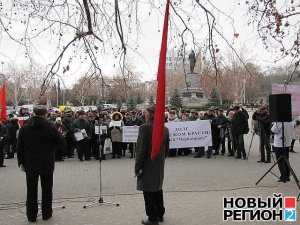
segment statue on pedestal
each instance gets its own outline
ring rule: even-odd
[[[194,73],[194,69],[196,62],[196,58],[194,50],[192,50],[188,57],[189,58],[190,66],[190,73]]]
[[[209,102],[208,98],[205,95],[205,93],[201,87],[200,80],[200,76],[199,74],[194,72],[194,70],[196,62],[196,55],[194,51],[193,49],[188,56],[189,63],[190,65],[190,72],[185,74],[186,84],[186,88],[181,89],[181,95],[183,103],[183,107],[191,109],[196,109],[204,106],[208,104]]]

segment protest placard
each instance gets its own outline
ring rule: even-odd
[[[96,135],[101,134],[99,135],[107,134],[107,126],[97,126],[96,124],[95,129],[95,134],[98,134]]]
[[[170,149],[181,148],[203,147],[212,146],[211,126],[211,122],[208,120],[201,120],[197,121],[174,122],[172,122],[166,123],[165,126],[168,127],[169,131],[170,141]]]
[[[78,131],[74,133],[75,139],[77,142],[80,141],[84,139],[83,133],[80,131]]]
[[[194,121],[174,122],[169,122],[164,125],[169,129],[170,143],[170,149],[179,148],[205,147],[212,146],[211,126],[211,122],[208,120],[202,120],[198,121]],[[139,126],[123,126],[123,142],[128,143],[136,143],[137,141]]]
[[[124,143],[135,143],[137,142],[139,127],[137,126],[124,126],[123,129],[123,137],[122,139]]]

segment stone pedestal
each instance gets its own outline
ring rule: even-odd
[[[202,107],[208,104],[209,102],[207,97],[206,97],[204,92],[200,84],[200,75],[196,73],[190,73],[186,75],[187,87],[181,90],[181,95],[183,103],[183,107],[186,108],[197,108]]]

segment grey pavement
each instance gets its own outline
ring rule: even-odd
[[[255,161],[259,160],[258,145],[258,139],[256,135],[249,160],[239,160],[225,156],[219,156],[208,159],[204,158],[195,159],[190,156],[186,157],[168,158],[166,163],[164,188],[166,212],[164,225],[195,225],[206,224],[210,225],[229,224],[238,224],[234,222],[222,222],[222,198],[228,196],[270,196],[274,193],[282,193],[286,195],[298,196],[298,191],[294,181],[286,184],[278,183],[277,178],[270,174],[256,187],[255,182],[272,164],[259,164]],[[135,188],[136,183],[133,174],[134,160],[126,158],[122,159],[110,159],[102,162],[103,187],[104,200],[120,203],[120,207],[110,206],[103,206],[85,209],[82,206],[97,198],[99,191],[99,165],[98,161],[80,162],[75,159],[67,160],[63,162],[56,163],[54,182],[54,206],[59,207],[54,212],[54,217],[48,221],[43,221],[39,216],[37,224],[55,225],[137,225],[145,215],[143,197]],[[17,168],[16,160],[5,160],[7,168],[0,168],[0,225],[22,225],[27,224],[24,205],[26,191],[24,173]],[[299,153],[291,154],[291,164],[300,177],[300,146],[298,141],[295,148]],[[280,224],[268,222],[252,222],[249,224]],[[246,148],[248,152],[250,134],[246,138]],[[18,206],[8,210],[2,210],[7,206]],[[273,171],[278,174],[277,166]],[[60,209],[63,204],[66,209]],[[293,224],[300,224],[299,220]]]

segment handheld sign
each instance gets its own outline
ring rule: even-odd
[[[95,134],[99,135],[100,133],[100,135],[107,134],[107,126],[95,126]]]
[[[79,141],[83,140],[84,138],[84,137],[81,131],[78,131],[74,133],[75,140],[78,142]]]
[[[212,146],[211,124],[209,120],[201,120],[197,121],[174,122],[172,122],[166,123],[166,127],[169,129],[170,143],[170,149],[181,148],[203,147]]]
[[[123,135],[122,139],[124,143],[136,143],[137,141],[138,136],[139,128],[138,126],[124,126],[123,129]]]

